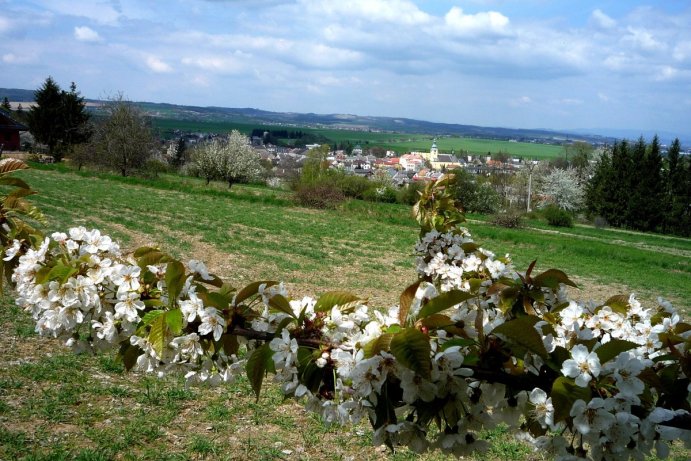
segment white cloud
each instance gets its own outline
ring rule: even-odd
[[[168,73],[173,71],[172,67],[160,59],[154,56],[148,56],[146,59],[146,64],[148,68],[154,72],[159,73]]]
[[[103,40],[98,33],[92,29],[86,26],[79,26],[74,28],[74,35],[75,39],[79,41],[90,42],[99,42]]]
[[[492,11],[473,14],[465,14],[461,8],[453,6],[444,17],[445,23],[451,32],[460,35],[468,36],[473,35],[502,34],[506,34],[509,23],[509,18],[498,12]]]
[[[657,40],[649,30],[642,28],[637,28],[629,26],[627,29],[628,34],[624,36],[622,40],[631,44],[635,47],[647,52],[658,52],[666,49],[666,45],[663,43]]]
[[[60,14],[79,17],[87,18],[100,24],[117,25],[122,14],[112,6],[110,2],[99,0],[92,0],[84,2],[79,2],[72,0],[43,0],[42,2],[47,10],[50,10]]]
[[[591,21],[596,25],[601,28],[606,29],[610,29],[616,26],[617,22],[599,9],[595,9],[591,15]]]
[[[658,81],[662,81],[669,80],[675,78],[679,74],[679,70],[673,67],[665,65],[667,66],[662,66],[658,68],[655,75],[654,74],[654,79]]]
[[[600,100],[604,102],[608,102],[610,101],[610,97],[606,94],[602,92],[598,92],[598,94],[597,95]]]
[[[328,0],[300,0],[301,9],[304,13],[318,17],[322,14],[341,19],[356,18],[374,23],[384,22],[407,25],[419,25],[431,21],[431,16],[418,8],[413,2],[405,0],[340,0],[336,1]]]
[[[12,25],[11,21],[7,18],[3,16],[0,16],[0,33],[8,32],[11,29]]]
[[[181,60],[182,64],[199,68],[206,71],[225,74],[238,74],[244,72],[246,66],[240,58],[251,58],[251,56],[241,53],[237,53],[237,56],[217,56],[213,55],[192,57],[186,57]]]
[[[24,54],[18,54],[10,52],[2,55],[2,62],[8,64],[27,64],[32,63],[36,61],[36,56],[33,52],[28,52]]]
[[[517,107],[526,106],[532,104],[533,102],[532,98],[529,97],[524,95],[513,99],[509,100],[509,105],[513,107]]]

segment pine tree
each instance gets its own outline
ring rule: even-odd
[[[594,168],[593,174],[586,185],[585,194],[586,210],[591,217],[601,217],[608,221],[610,218],[606,214],[606,201],[610,184],[610,179],[613,175],[612,166],[612,151],[608,150],[600,156]]]
[[[639,168],[641,174],[639,175],[640,181],[637,187],[639,192],[638,199],[636,206],[636,220],[631,227],[645,231],[654,231],[662,228],[663,212],[664,185],[661,171],[662,169],[662,158],[660,152],[660,146],[658,137],[656,135],[645,151],[644,159]]]
[[[87,142],[90,138],[92,134],[92,128],[89,122],[90,118],[86,109],[86,105],[84,99],[77,90],[74,81],[70,86],[70,92],[62,92],[63,104],[63,122],[65,130],[63,142],[66,146],[70,146]]]
[[[61,159],[65,152],[71,145],[87,141],[92,134],[88,124],[89,118],[83,99],[76,90],[76,85],[72,84],[69,92],[62,91],[52,77],[48,77],[42,86],[34,94],[36,105],[31,108],[28,114],[27,119],[30,131],[37,141],[47,145],[49,154],[57,161]]]

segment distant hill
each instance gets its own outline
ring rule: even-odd
[[[610,132],[593,130],[561,131],[542,129],[522,129],[441,123],[405,118],[364,116],[348,114],[328,114],[277,112],[266,111],[254,108],[238,108],[187,106],[164,103],[136,102],[150,116],[160,118],[214,122],[229,122],[264,125],[301,126],[365,131],[369,130],[405,133],[415,133],[441,136],[448,135],[505,140],[558,140],[579,139],[597,143],[608,142],[619,136],[614,129]],[[7,96],[11,102],[32,102],[34,98],[34,90],[0,88],[0,98]],[[97,103],[104,101],[87,99],[88,102]],[[90,109],[97,111],[97,106]],[[668,142],[666,138],[662,142]]]

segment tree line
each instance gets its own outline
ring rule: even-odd
[[[636,143],[625,140],[615,142],[611,148],[599,158],[585,189],[586,212],[592,217],[604,219],[609,225],[636,230],[669,233],[686,236],[691,235],[691,161],[685,156],[681,156],[681,147],[679,139],[675,139],[668,150],[666,158],[662,156],[659,140],[657,136],[649,144],[641,137]]]

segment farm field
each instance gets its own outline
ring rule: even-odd
[[[246,379],[218,388],[185,388],[182,381],[127,374],[111,355],[75,356],[56,341],[35,336],[31,319],[6,296],[0,300],[0,346],[4,352],[0,369],[0,459],[68,459],[91,460],[123,459],[182,460],[192,459],[413,460],[430,461],[452,459],[435,453],[419,456],[403,450],[393,454],[371,447],[371,433],[366,425],[355,427],[329,427],[291,402],[283,402],[279,390],[270,387],[256,402]],[[417,230],[407,207],[353,201],[336,211],[309,210],[293,206],[287,193],[261,187],[235,186],[230,192],[220,183],[207,188],[201,180],[171,176],[149,181],[86,173],[79,175],[53,166],[19,173],[40,193],[31,199],[45,212],[48,222],[45,231],[63,230],[74,225],[97,227],[121,241],[126,248],[155,243],[177,256],[204,259],[212,270],[239,287],[255,279],[285,279],[293,296],[315,295],[331,289],[345,289],[369,296],[372,306],[384,307],[395,303],[401,290],[415,278],[412,252]],[[483,216],[469,216],[468,227],[482,245],[498,253],[510,252],[522,270],[537,255],[539,270],[558,266],[583,285],[582,297],[601,297],[635,290],[647,301],[665,293],[689,314],[688,300],[691,294],[691,240],[577,227],[557,234],[535,222],[528,224],[536,229],[508,230],[485,224]],[[491,451],[473,459],[531,461],[548,459],[497,429],[482,435],[492,441]],[[678,461],[689,459],[689,453],[678,447],[670,459]]]
[[[243,123],[190,121],[154,118],[153,123],[163,136],[168,137],[176,129],[184,131],[199,132],[222,133],[236,129],[248,135],[255,127],[267,130],[276,129],[298,130],[315,134],[329,140],[330,144],[349,141],[354,145],[359,144],[364,148],[377,146],[396,151],[400,154],[412,151],[429,151],[434,137],[422,134],[390,133],[314,128],[287,127],[255,125]],[[459,137],[442,137],[436,140],[440,151],[444,153],[452,153],[482,154],[504,152],[514,156],[535,159],[549,159],[557,157],[563,154],[563,147],[554,145]]]

